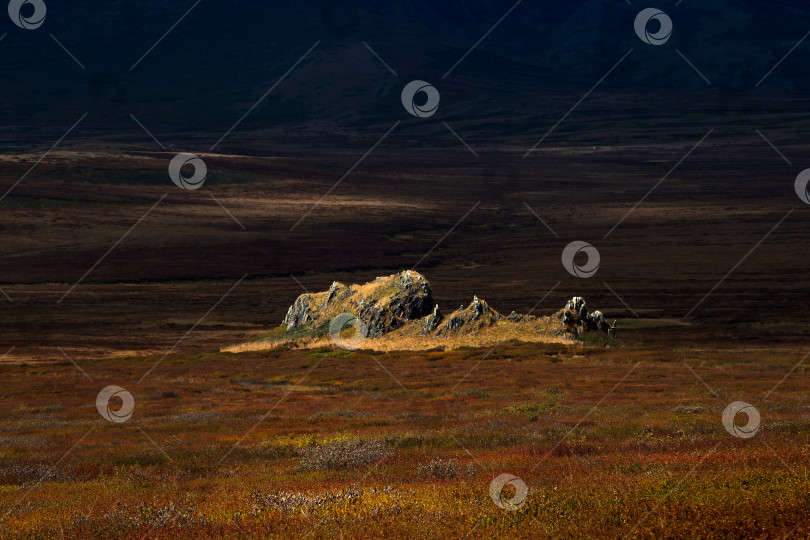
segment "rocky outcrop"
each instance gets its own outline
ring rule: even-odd
[[[457,310],[448,316],[446,321],[441,325],[436,333],[439,336],[447,336],[451,334],[467,334],[476,332],[485,327],[492,326],[499,321],[505,319],[501,314],[491,308],[487,302],[474,296],[472,301],[467,307]]]
[[[610,327],[604,318],[602,312],[597,310],[592,313],[588,315],[588,321],[590,329],[599,331],[603,332],[607,332]]]
[[[581,297],[574,297],[566,303],[564,309],[567,310],[579,313],[581,309],[583,309],[586,305],[584,299]]]
[[[555,316],[542,318],[512,312],[506,318],[491,307],[486,301],[475,296],[467,307],[463,306],[445,316],[434,302],[429,284],[421,274],[413,271],[405,271],[390,276],[380,277],[369,283],[358,285],[345,285],[336,281],[325,292],[300,295],[289,309],[283,321],[287,331],[299,328],[322,329],[334,318],[343,313],[352,314],[365,323],[368,338],[378,338],[394,332],[398,335],[444,337],[475,335],[488,328],[501,325],[504,330],[510,327],[528,328],[531,333],[533,327],[552,336],[577,337],[589,331],[609,332],[610,328],[600,311],[590,312],[584,298],[574,296]]]
[[[431,291],[425,278],[416,272],[407,271],[401,273],[395,285],[396,291],[392,295],[388,303],[388,307],[392,314],[402,320],[408,320],[421,318],[430,314],[434,304]]]
[[[336,281],[332,283],[332,284],[327,292],[327,296],[325,302],[327,305],[335,299],[337,294],[340,289],[340,284]]]
[[[392,276],[380,277],[370,283],[362,285],[346,285],[335,281],[326,292],[301,295],[289,309],[282,323],[286,326],[288,331],[302,326],[317,327],[342,313],[349,313],[355,315],[367,325],[368,337],[379,337],[387,333],[400,328],[412,320],[420,319],[430,314],[434,304],[430,287],[422,275],[412,271],[405,271]]]
[[[312,312],[310,308],[308,300],[309,294],[301,295],[289,309],[282,323],[287,326],[287,331],[312,321]]]
[[[443,317],[440,312],[438,304],[434,306],[434,309],[431,315],[427,317],[424,324],[422,333],[423,335],[432,333],[439,325],[442,321]]]
[[[590,314],[585,300],[581,297],[573,297],[557,315],[557,317],[570,333],[577,337],[588,331],[597,331],[607,333],[610,328],[601,311],[594,311]]]

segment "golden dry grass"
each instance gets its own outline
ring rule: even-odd
[[[507,321],[501,321],[476,333],[451,336],[420,336],[413,322],[402,329],[378,338],[366,338],[360,348],[364,350],[388,352],[393,351],[422,351],[434,349],[448,350],[489,347],[507,341],[513,341],[529,343],[550,343],[566,345],[575,349],[581,347],[581,343],[562,337],[552,336],[547,332],[553,323],[547,318],[537,322],[514,323]],[[279,339],[274,341],[262,340],[241,343],[222,348],[222,352],[236,353],[264,351],[280,348],[305,348],[335,347],[329,336],[296,338],[291,340]]]

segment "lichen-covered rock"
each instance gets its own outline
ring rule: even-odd
[[[288,331],[301,327],[314,330],[323,328],[336,317],[344,313],[354,315],[365,324],[367,338],[378,338],[394,332],[403,336],[422,336],[445,337],[475,335],[489,328],[504,325],[503,330],[512,325],[528,325],[529,331],[538,322],[551,335],[572,339],[590,331],[608,332],[610,328],[600,311],[590,312],[584,299],[577,296],[570,299],[561,310],[551,317],[544,317],[542,321],[535,316],[520,314],[513,310],[507,318],[495,310],[484,300],[474,296],[469,305],[444,316],[434,302],[429,284],[422,275],[414,271],[405,271],[389,276],[379,277],[369,283],[357,285],[345,285],[335,280],[325,292],[300,295],[288,310],[283,322]],[[547,327],[553,321],[553,330]]]
[[[340,284],[336,281],[334,281],[327,292],[327,296],[325,304],[328,304],[335,299],[335,297],[340,288]]]
[[[492,326],[504,318],[501,314],[491,308],[487,302],[475,296],[469,306],[458,310],[449,315],[444,323],[438,327],[437,335],[442,336],[446,336],[452,334],[466,334],[473,333],[483,328]]]
[[[363,304],[356,314],[360,320],[364,321],[367,326],[367,337],[375,338],[381,336],[390,331],[401,327],[403,323],[380,306],[374,305]]]
[[[422,333],[427,334],[431,333],[438,327],[441,322],[443,318],[439,310],[438,304],[434,306],[433,311],[431,315],[427,317],[424,324]]]
[[[287,326],[288,331],[301,325],[312,321],[312,313],[308,301],[310,296],[308,293],[300,296],[289,309],[282,323]]]
[[[575,337],[581,336],[584,332],[591,331],[608,332],[610,327],[604,319],[604,315],[599,310],[589,313],[587,305],[585,301],[582,297],[574,297],[567,302],[563,310],[557,313],[557,318],[561,320],[561,324],[569,333]]]
[[[576,296],[567,302],[564,309],[579,313],[582,308],[586,306],[584,299],[581,297]]]
[[[603,313],[597,310],[592,313],[588,315],[589,329],[596,330],[607,333],[610,328],[608,324],[604,319]]]
[[[379,277],[372,282],[362,285],[344,285],[335,281],[326,292],[301,295],[289,309],[283,321],[289,331],[303,325],[310,327],[317,327],[343,313],[349,313],[356,316],[366,324],[368,331],[368,337],[379,337],[387,333],[400,328],[409,321],[420,319],[430,314],[434,304],[430,288],[423,276],[413,271],[405,271],[391,276]]]
[[[393,293],[388,303],[389,308],[393,315],[404,320],[409,320],[421,318],[430,314],[433,306],[433,300],[431,291],[427,282],[420,274],[409,271],[400,274],[400,278],[395,285],[397,292]]]

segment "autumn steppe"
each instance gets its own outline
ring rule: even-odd
[[[292,152],[276,156],[203,155],[210,172],[205,189],[184,193],[169,183],[165,168],[172,155],[141,146],[80,147],[55,151],[2,202],[0,286],[7,296],[0,317],[0,538],[413,537],[803,538],[810,537],[810,479],[807,474],[810,414],[804,358],[810,329],[807,231],[810,211],[793,193],[795,172],[753,136],[749,144],[710,138],[614,230],[605,235],[689,149],[695,141],[621,148],[599,146],[555,147],[522,162],[517,148],[481,149],[478,161],[459,148],[414,152],[381,147],[298,225],[298,221],[361,156],[323,149],[317,159]],[[551,315],[575,294],[619,323],[618,341],[589,337],[566,344],[504,342],[473,348],[416,352],[287,348],[232,354],[221,349],[266,334],[279,324],[288,306],[305,290],[325,291],[333,281],[363,283],[413,266],[431,282],[437,302],[449,311],[478,295],[500,311]],[[559,263],[563,247],[573,240],[588,240],[601,251],[600,272],[592,279],[575,279]],[[134,414],[124,423],[107,422],[96,410],[95,397],[108,384],[124,387],[135,399]],[[720,415],[734,400],[752,403],[762,416],[760,430],[750,439],[735,437],[724,428]],[[508,472],[524,480],[529,496],[516,512],[497,508],[488,495],[492,478]],[[21,177],[41,153],[3,155],[4,186]],[[169,195],[97,265],[93,266],[165,193]],[[801,148],[785,144],[784,153],[800,156]]]
[[[222,354],[209,349],[171,355],[143,384],[134,383],[159,357],[82,361],[88,380],[70,363],[3,365],[1,496],[5,537],[208,537],[219,536],[296,537],[447,537],[651,537],[780,538],[790,532],[804,538],[808,504],[808,408],[804,368],[797,369],[772,393],[764,397],[804,353],[791,349],[725,350],[662,349],[627,345],[606,349],[595,345],[542,346],[508,343],[483,358],[487,350],[382,354],[325,350]],[[92,402],[99,387],[126,381],[138,402],[131,421],[115,425],[100,418]],[[752,439],[733,438],[720,423],[723,407],[739,398],[756,404],[763,418],[761,431]],[[505,471],[521,477],[530,489],[526,503],[515,513],[497,508],[488,496],[489,481]]]

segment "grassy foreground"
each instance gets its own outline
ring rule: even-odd
[[[810,403],[804,366],[791,371],[805,353],[797,349],[745,350],[659,349],[509,342],[494,349],[376,353],[331,350],[278,350],[232,354],[212,350],[172,354],[138,385],[138,380],[160,357],[77,361],[87,376],[70,363],[0,365],[3,383],[0,404],[0,538],[72,538],[339,537],[540,538],[548,536],[605,538],[802,538],[810,536],[810,480],[807,469],[810,452]],[[725,406],[739,399],[754,404],[763,418],[759,432],[749,440],[731,436],[720,420]],[[95,408],[96,394],[110,383],[126,388],[135,398],[135,413],[123,424],[103,420]],[[529,495],[517,511],[502,510],[489,498],[489,482],[504,472],[524,480]]]

